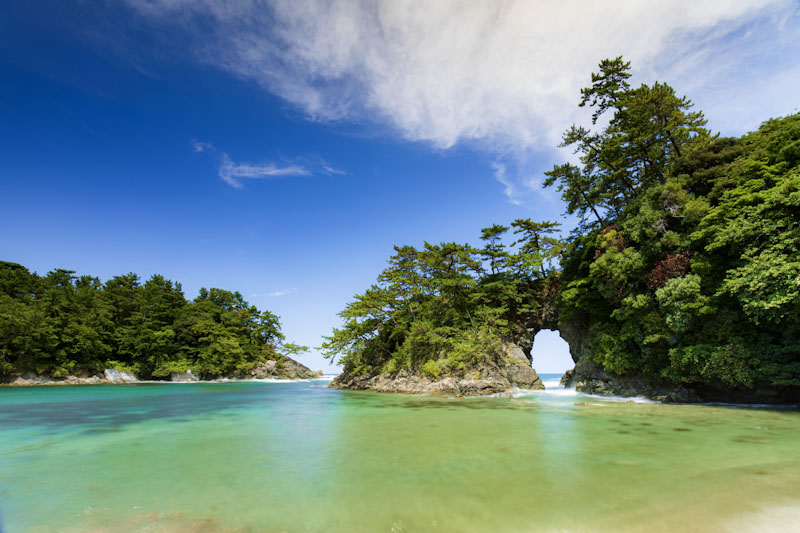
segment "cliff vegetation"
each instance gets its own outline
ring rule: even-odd
[[[704,115],[666,83],[630,86],[630,64],[619,58],[601,61],[589,87],[583,88],[579,105],[592,111],[591,127],[573,125],[564,132],[562,146],[574,149],[576,162],[559,164],[546,173],[545,186],[558,188],[568,213],[580,222],[564,240],[557,239],[557,223],[517,220],[508,227],[498,225],[482,230],[483,248],[453,243],[397,248],[376,283],[341,311],[344,323],[323,345],[329,357],[342,362],[344,375],[393,375],[401,371],[433,378],[462,374],[503,356],[502,344],[511,341],[528,348],[548,306],[557,307],[557,322],[579,368],[589,369],[584,379],[627,377],[650,386],[687,388],[697,398],[763,401],[796,399],[800,390],[800,114],[768,120],[756,131],[737,138],[721,137],[707,129]],[[505,240],[512,228],[512,243]]]

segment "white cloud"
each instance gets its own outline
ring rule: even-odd
[[[313,120],[344,120],[387,125],[404,139],[426,142],[442,150],[464,141],[490,153],[492,158],[518,158],[555,146],[564,127],[586,116],[576,106],[579,88],[586,85],[600,58],[622,55],[633,62],[637,80],[647,82],[662,78],[699,103],[709,103],[712,129],[716,120],[732,130],[753,129],[752,118],[759,112],[778,114],[792,112],[791,89],[800,85],[800,74],[794,59],[800,51],[796,0],[673,0],[660,2],[629,0],[536,2],[528,0],[365,0],[337,1],[316,0],[232,1],[193,0],[127,0],[143,18],[183,32],[196,59],[256,83],[292,103]],[[778,69],[772,77],[787,89],[770,88],[763,69]]]
[[[278,297],[290,294],[290,293],[294,291],[291,290],[283,290],[279,291],[274,291],[267,294],[268,296],[273,297]]]
[[[296,165],[278,166],[271,163],[258,165],[246,163],[234,163],[227,154],[223,152],[221,163],[218,170],[219,176],[227,183],[235,188],[242,188],[242,179],[263,179],[288,176],[306,176],[312,174],[309,170],[302,166]]]
[[[335,168],[319,157],[303,157],[304,164],[295,163],[291,164],[278,165],[271,163],[254,164],[248,163],[237,163],[232,160],[228,153],[218,150],[212,143],[192,140],[192,146],[195,153],[210,152],[218,153],[220,157],[220,163],[218,169],[218,175],[228,184],[235,188],[243,188],[242,180],[251,179],[265,179],[296,176],[309,176],[314,174],[335,175],[346,175],[346,172]]]
[[[498,162],[494,162],[490,164],[496,180],[501,183],[504,187],[503,191],[510,203],[514,205],[521,205],[521,202],[519,198],[519,192],[515,184],[508,178],[505,164]]]
[[[293,293],[298,289],[292,288],[287,289],[275,291],[264,293],[254,293],[249,296],[252,297],[279,297],[287,295]]]
[[[211,143],[198,141],[196,140],[192,140],[192,145],[195,152],[198,153],[213,149],[213,145]]]

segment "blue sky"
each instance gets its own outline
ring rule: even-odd
[[[447,241],[476,242],[480,228],[518,218],[558,219],[564,208],[556,194],[539,188],[543,171],[571,156],[556,149],[560,130],[587,117],[576,107],[579,91],[600,59],[622,54],[633,62],[636,82],[668,81],[705,111],[712,129],[735,135],[756,128],[763,119],[797,111],[800,80],[800,17],[796,1],[610,3],[457,2],[373,2],[128,0],[124,2],[16,2],[0,8],[0,246],[1,257],[42,273],[58,267],[107,278],[133,270],[145,279],[156,272],[181,282],[189,298],[205,285],[240,291],[252,303],[280,314],[289,340],[313,346],[338,323],[337,312],[375,279],[395,245]],[[544,334],[534,349],[534,367],[541,372],[562,371],[570,364],[565,347],[554,334]],[[311,367],[330,369],[314,351],[299,358]]]

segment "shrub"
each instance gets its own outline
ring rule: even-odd
[[[441,370],[434,360],[428,360],[423,364],[422,371],[425,376],[434,379],[439,379],[441,375]]]

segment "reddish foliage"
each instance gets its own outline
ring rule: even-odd
[[[627,245],[627,239],[621,234],[617,234],[613,240],[607,243],[604,248],[595,250],[594,259],[598,259],[605,251],[609,247],[613,246],[620,250],[624,249]],[[618,227],[617,224],[613,224],[603,228],[600,232],[600,234],[606,234],[612,231],[617,231]]]
[[[601,234],[605,234],[611,231],[617,230],[618,228],[617,224],[612,224],[604,228],[600,231]]]
[[[655,290],[664,286],[669,279],[680,277],[684,276],[688,271],[690,265],[691,253],[687,251],[666,256],[666,257],[657,263],[648,275],[648,289]]]

